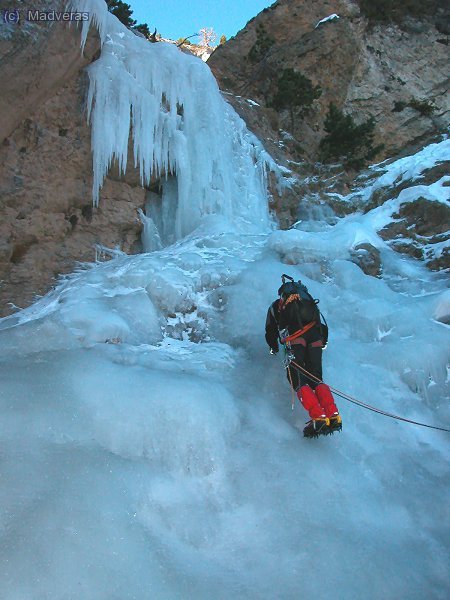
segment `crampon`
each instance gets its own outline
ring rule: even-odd
[[[327,435],[330,424],[330,420],[327,418],[316,418],[318,419],[313,419],[309,421],[303,431],[304,437],[311,438],[316,438],[320,435]]]
[[[325,433],[328,435],[332,434],[337,431],[342,431],[342,420],[341,416],[338,414],[329,418],[329,422],[328,431]]]
[[[320,435],[329,435],[333,434],[338,431],[342,431],[342,419],[340,415],[335,415],[329,418],[320,418],[309,421],[303,431],[304,437],[311,438],[316,438]]]

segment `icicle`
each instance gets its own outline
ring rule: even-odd
[[[243,121],[223,99],[209,67],[201,59],[182,53],[175,45],[163,43],[152,44],[134,34],[109,13],[103,0],[73,0],[72,5],[90,14],[90,22],[98,29],[102,43],[102,56],[88,68],[90,83],[88,99],[88,114],[92,128],[93,176],[93,202],[98,205],[100,188],[113,161],[117,161],[120,173],[126,173],[129,139],[131,130],[134,165],[139,168],[142,185],[148,185],[157,178],[175,175],[178,192],[169,200],[176,204],[173,231],[177,239],[193,231],[205,214],[221,214],[230,221],[263,230],[269,226],[266,169],[276,167],[257,139],[247,130]],[[83,23],[82,45],[86,42],[87,26]]]
[[[145,215],[141,209],[138,209],[139,216],[143,224],[143,231],[141,237],[144,252],[152,252],[161,249],[162,245],[159,233],[157,228],[152,218]]]

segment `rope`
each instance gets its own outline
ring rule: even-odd
[[[291,389],[292,395],[291,403],[293,412],[295,405],[295,393],[292,381],[292,378],[289,365],[287,367],[289,380],[290,382]]]
[[[346,400],[361,407],[376,413],[392,418],[420,426],[442,431],[450,432],[450,429],[430,425],[408,419],[388,412],[360,401],[353,397],[348,395],[329,385],[328,386],[332,392]],[[318,383],[324,383],[324,382],[293,361],[292,364],[312,380]]]

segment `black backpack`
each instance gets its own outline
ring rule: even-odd
[[[288,296],[292,294],[298,294],[300,299],[299,306],[299,312],[302,323],[306,324],[315,321],[320,326],[322,338],[324,348],[326,347],[328,340],[328,327],[326,321],[318,307],[319,300],[313,298],[304,284],[303,285],[299,279],[296,283],[290,276],[283,274],[282,277],[282,285],[279,289],[278,292],[280,296]]]

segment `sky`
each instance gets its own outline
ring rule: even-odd
[[[189,36],[197,32],[204,27],[212,27],[217,35],[217,43],[222,34],[229,38],[235,35],[239,30],[243,28],[250,19],[275,2],[274,0],[142,0],[126,0],[133,10],[133,18],[140,23],[147,23],[152,31],[156,27],[159,33],[164,37],[172,39]],[[195,37],[191,41],[196,42]]]

